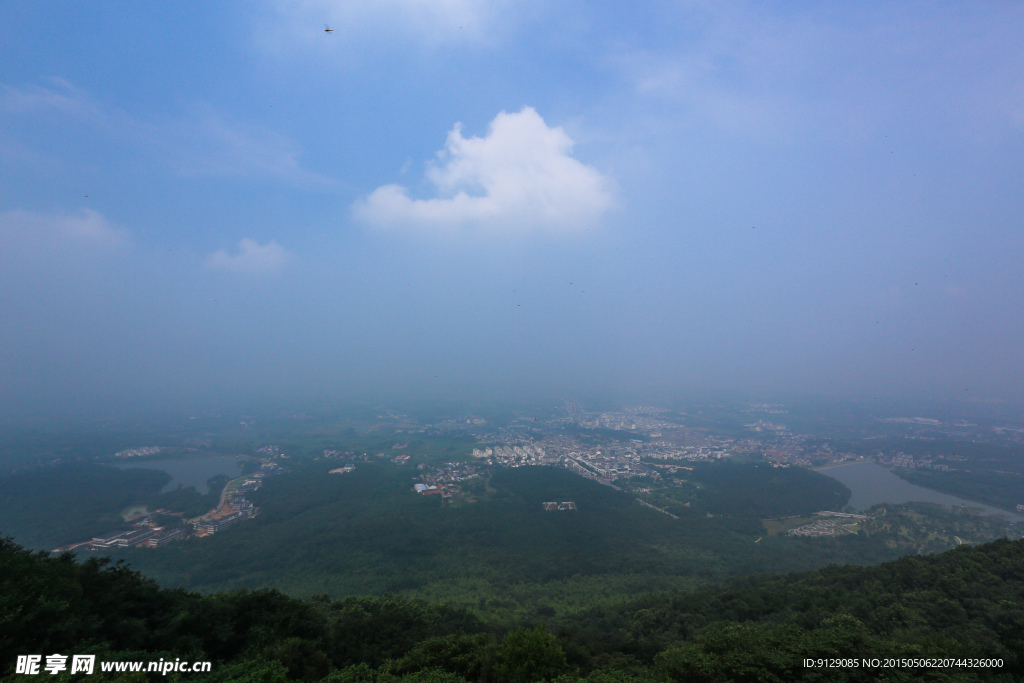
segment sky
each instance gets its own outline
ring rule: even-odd
[[[1024,385],[1024,9],[1020,2],[650,2],[634,8],[608,2],[512,0],[258,0],[194,4],[38,1],[0,5],[0,395],[0,411],[12,420],[270,400],[382,397],[427,399],[547,395],[667,396],[710,391],[762,398],[785,395],[1019,401]]]

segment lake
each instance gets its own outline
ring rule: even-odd
[[[999,514],[1015,521],[1024,521],[1024,516],[912,484],[902,479],[886,468],[871,462],[854,463],[817,469],[818,472],[836,479],[848,487],[852,493],[849,503],[851,507],[861,511],[879,503],[931,502],[948,506],[963,505],[979,508],[991,514]]]
[[[231,478],[235,478],[241,475],[240,464],[244,460],[236,456],[217,456],[205,458],[148,460],[126,463],[119,463],[115,466],[123,469],[128,468],[140,468],[161,470],[170,474],[172,478],[168,485],[164,487],[163,491],[168,491],[177,488],[179,484],[184,487],[195,486],[198,492],[205,494],[209,491],[206,483],[208,479],[219,474],[227,475]]]

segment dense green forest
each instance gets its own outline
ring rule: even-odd
[[[851,495],[846,486],[834,479],[801,467],[776,468],[762,461],[741,463],[726,460],[718,462],[704,462],[690,463],[683,469],[663,475],[668,487],[658,487],[644,498],[676,515],[718,515],[761,519],[793,516],[821,510],[843,510]],[[633,480],[635,484],[646,488],[650,487],[649,480]]]
[[[299,601],[275,590],[239,590],[209,595],[162,587],[125,566],[94,557],[79,563],[70,553],[58,556],[28,551],[8,540],[0,541],[0,673],[5,681],[35,681],[39,676],[14,674],[16,656],[33,653],[96,654],[98,661],[212,660],[212,672],[170,677],[198,682],[257,681],[269,683],[328,681],[334,683],[424,681],[447,682],[667,683],[671,681],[1016,681],[1024,675],[1024,541],[1003,540],[926,557],[909,557],[875,567],[833,567],[801,574],[752,576],[706,590],[652,594],[569,617],[542,617],[519,623],[485,623],[467,609],[391,596],[334,600],[320,595]],[[805,666],[804,659],[888,658],[996,658],[1000,665],[983,668],[900,666],[886,670],[847,666],[825,669]],[[87,680],[112,680],[113,674],[95,673]],[[117,680],[146,681],[144,673]],[[60,680],[86,677],[63,673]]]
[[[271,478],[251,497],[261,510],[256,518],[209,537],[152,549],[126,549],[118,554],[165,585],[208,591],[275,586],[293,595],[380,595],[388,592],[470,607],[495,620],[526,619],[536,615],[570,613],[646,591],[688,588],[754,572],[804,570],[832,563],[876,563],[915,550],[887,545],[882,538],[853,535],[839,539],[770,536],[757,516],[692,514],[676,519],[638,504],[633,496],[557,468],[529,467],[495,470],[489,477],[462,482],[476,502],[442,502],[439,496],[419,496],[411,490],[416,471],[386,463],[359,463],[352,474],[326,475],[329,465],[293,463],[289,475]],[[576,511],[544,512],[542,501],[574,500]],[[780,491],[765,485],[752,504],[780,496]],[[802,501],[802,513],[819,509],[819,502],[811,494]],[[786,499],[801,499],[799,488],[783,491]],[[779,470],[758,467],[765,477],[775,477]],[[810,472],[812,480],[834,481]]]

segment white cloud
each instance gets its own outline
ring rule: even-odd
[[[127,244],[127,236],[124,231],[111,225],[103,215],[91,209],[84,209],[76,213],[46,213],[15,210],[0,212],[0,239],[9,247],[20,245],[36,250],[61,251],[76,251],[86,248],[112,248]]]
[[[250,239],[246,238],[239,241],[237,253],[232,254],[220,249],[207,257],[206,262],[207,269],[239,273],[250,273],[254,274],[274,272],[281,270],[292,257],[282,246],[272,240],[264,245]]]
[[[449,133],[444,150],[438,153],[438,161],[428,168],[427,177],[436,188],[438,197],[427,199],[411,199],[405,187],[393,184],[380,187],[353,207],[355,216],[365,223],[383,226],[404,226],[437,229],[469,229],[515,232],[578,230],[593,225],[614,203],[613,183],[597,171],[571,157],[573,142],[561,127],[549,128],[533,108],[525,107],[518,113],[501,112],[491,123],[485,137],[463,137],[460,123]]]

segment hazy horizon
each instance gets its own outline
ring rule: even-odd
[[[451,400],[594,395],[629,398],[717,394],[762,399],[791,396],[1019,405],[1024,385],[1024,57],[1019,34],[1024,7],[1010,2],[816,5],[687,2],[623,9],[613,4],[441,2],[432,5],[400,0],[370,6],[311,0],[193,7],[131,5],[109,13],[46,2],[10,4],[0,14],[0,382],[0,412],[9,423],[229,405],[361,400]]]

